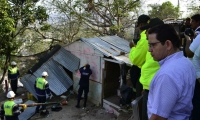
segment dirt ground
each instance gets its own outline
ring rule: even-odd
[[[84,110],[81,108],[79,108],[79,109],[75,107],[77,100],[76,102],[77,95],[75,94],[69,96],[67,102],[68,100],[68,104],[66,105],[62,105],[62,110],[58,112],[52,111],[51,110],[52,105],[47,107],[49,111],[49,115],[44,117],[39,115],[39,113],[32,116],[29,120],[68,120],[128,120],[126,119],[130,116],[130,112],[128,113],[124,113],[117,117],[117,116],[103,108],[102,106],[97,106],[89,101],[87,103],[87,108],[88,109]],[[25,102],[28,100],[27,97],[27,90],[23,88],[19,88],[18,90],[19,96],[16,97],[19,98],[23,98],[23,102]],[[52,102],[56,101],[57,102],[61,100],[62,99],[58,96],[55,96],[50,100],[47,102]],[[1,100],[1,102],[6,100],[6,95],[5,93],[1,93],[0,102]],[[81,100],[81,104],[79,105],[83,105],[83,100]],[[66,93],[66,97],[68,94],[69,93]]]

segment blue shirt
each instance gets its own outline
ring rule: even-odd
[[[184,57],[182,52],[177,52],[167,57],[159,62],[160,66],[161,66],[157,73],[155,75],[150,85],[150,89],[149,93],[147,106],[148,108],[148,115],[149,119],[153,114],[166,118],[168,118],[168,120],[189,120],[189,117],[193,108],[192,104],[192,100],[193,96],[196,77],[195,73],[195,69],[193,65],[188,59]]]

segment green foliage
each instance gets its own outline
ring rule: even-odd
[[[151,4],[150,6],[152,10],[149,11],[149,16],[153,18],[158,17],[161,19],[171,18],[175,18],[176,20],[179,16],[179,9],[178,7],[174,7],[172,3],[168,1],[169,2],[165,2],[161,4],[163,5],[155,4]]]
[[[50,29],[51,25],[47,24],[44,24],[40,29],[41,31],[45,31]]]
[[[49,17],[47,13],[46,15],[46,9],[44,7],[40,6],[38,6],[35,12],[35,17],[41,24],[44,20],[45,22],[48,18]]]
[[[0,4],[0,26],[1,24],[0,31],[0,55],[3,55],[8,53],[8,49],[13,50],[14,49],[11,39],[10,41],[10,37],[11,33],[15,32],[14,23],[14,19],[10,18],[8,12],[9,14],[9,9],[11,8],[6,0],[3,0]],[[5,49],[6,47],[7,49]]]
[[[36,6],[36,3],[40,0],[1,0],[0,5],[0,26],[1,24],[0,31],[0,54],[1,56],[5,56],[5,61],[2,62],[3,70],[4,71],[3,76],[4,76],[8,67],[8,64],[12,58],[11,59],[11,55],[17,55],[17,51],[18,52],[20,47],[22,47],[24,41],[20,41],[22,40],[21,36],[22,37],[25,31],[35,24],[40,24],[41,27],[45,21],[48,19],[48,16],[45,8],[40,6]],[[41,29],[46,30],[49,28],[48,25],[46,25]],[[39,30],[35,28],[32,30],[37,30],[39,33]],[[2,82],[2,78],[0,82]]]

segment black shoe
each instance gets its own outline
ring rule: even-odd
[[[77,105],[74,107],[79,108],[80,108],[80,105]]]

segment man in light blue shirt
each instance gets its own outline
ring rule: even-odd
[[[195,69],[192,63],[188,59],[184,57],[182,52],[179,51],[180,44],[180,40],[174,28],[170,25],[165,24],[163,25],[155,26],[148,31],[148,38],[149,50],[151,54],[155,61],[159,61],[161,67],[155,75],[150,85],[148,100],[148,116],[150,120],[189,120],[190,115],[193,107],[192,104],[192,100],[194,92],[195,81],[196,77],[195,73]]]

